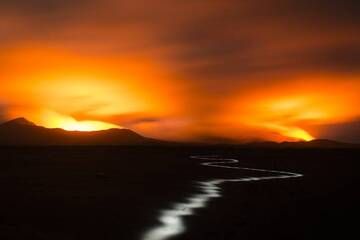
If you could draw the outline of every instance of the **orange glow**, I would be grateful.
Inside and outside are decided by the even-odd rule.
[[[264,81],[257,79],[253,82],[238,81],[243,85],[234,85],[221,95],[212,95],[214,91],[192,79],[184,80],[179,78],[163,64],[143,56],[101,57],[93,58],[66,53],[65,51],[50,49],[23,48],[5,50],[0,57],[3,81],[0,90],[0,105],[8,106],[6,112],[6,118],[25,117],[39,125],[50,128],[62,128],[67,130],[90,131],[114,128],[129,128],[143,135],[161,139],[190,140],[209,136],[221,139],[292,141],[302,140],[307,141],[321,137],[317,132],[317,125],[340,123],[354,120],[360,116],[360,111],[354,107],[360,104],[360,83],[355,75],[351,77],[341,76],[320,76],[312,75],[278,80]]]
[[[307,141],[309,141],[316,139],[306,131],[303,129],[296,127],[290,127],[279,124],[280,125],[272,124],[265,124],[261,126],[264,127],[268,129],[276,132],[280,134],[285,137],[287,137],[291,139]]]
[[[11,94],[13,98],[20,99],[28,97],[29,101],[40,101],[46,98],[50,109],[58,111],[75,111],[80,109],[95,107],[87,112],[91,114],[106,115],[137,111],[149,111],[159,113],[168,112],[172,107],[171,103],[178,95],[168,80],[170,76],[158,65],[145,59],[126,57],[119,59],[108,58],[92,60],[56,51],[30,50],[27,48],[9,53],[8,59],[14,59],[5,76],[13,81],[9,83],[9,89],[4,86],[7,94]],[[73,103],[68,105],[69,101]]]
[[[243,92],[229,103],[229,112],[225,113],[227,123],[240,128],[242,132],[255,131],[262,138],[279,141],[300,140],[309,141],[319,136],[314,136],[311,132],[316,133],[316,125],[340,123],[356,119],[359,115],[359,111],[353,108],[354,104],[360,102],[358,94],[360,90],[360,85],[356,79],[342,78],[340,82],[337,78],[315,77],[307,77],[293,80],[285,84],[281,82],[267,87],[266,89],[262,87],[252,87],[247,93]]]
[[[75,119],[71,117],[67,116],[63,116],[59,114],[52,112],[47,112],[43,114],[42,113],[43,118],[44,119],[37,122],[39,122],[44,126],[50,128],[61,128],[68,131],[83,131],[85,132],[90,131],[94,131],[105,130],[115,128],[121,128],[120,126],[113,124],[103,122],[99,121],[78,121]]]
[[[183,109],[181,101],[181,86],[161,65],[156,63],[153,58],[151,62],[142,56],[115,58],[108,57],[92,59],[69,54],[64,51],[34,49],[26,48],[5,51],[2,57],[0,55],[0,63],[5,62],[7,67],[3,77],[9,80],[4,82],[0,89],[0,102],[5,101],[12,105],[8,113],[9,118],[21,116],[30,119],[39,125],[51,128],[62,128],[68,130],[89,131],[113,128],[119,128],[124,117],[133,115],[140,119],[145,118],[169,118],[178,115]]]
[[[98,121],[75,121],[77,120],[70,122],[65,122],[59,126],[62,128],[65,130],[70,131],[92,131],[105,130],[113,128],[117,128],[119,127],[115,125]]]

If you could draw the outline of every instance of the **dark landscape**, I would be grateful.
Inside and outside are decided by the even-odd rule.
[[[17,118],[0,124],[0,145],[76,145],[142,145],[161,144],[166,142],[143,137],[128,129],[111,129],[107,130],[86,132],[74,131],[67,131],[59,128],[55,129],[51,129],[38,126],[24,118]]]
[[[358,214],[359,191],[357,187],[360,181],[358,172],[360,151],[356,149],[299,149],[295,150],[283,149],[247,149],[232,147],[152,147],[138,146],[84,147],[1,147],[0,175],[2,192],[0,210],[0,239],[141,239],[141,234],[149,228],[158,224],[156,218],[160,210],[196,191],[195,182],[220,177],[229,177],[250,174],[201,166],[199,160],[189,159],[190,154],[216,154],[240,159],[239,165],[244,166],[292,171],[305,174],[303,178],[230,184],[224,185],[224,197],[212,201],[208,208],[199,210],[196,215],[186,218],[188,232],[173,239],[197,239],[201,240],[214,239],[261,239],[265,237],[272,239],[307,239],[333,237],[345,238],[358,236],[356,218]]]
[[[324,240],[359,240],[360,190],[360,1],[348,0],[104,0],[0,0],[0,240]]]

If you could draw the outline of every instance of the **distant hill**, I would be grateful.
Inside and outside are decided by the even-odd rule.
[[[166,144],[166,142],[156,140],[144,137],[128,129],[112,129],[100,131],[87,132],[69,131],[61,129],[51,129],[38,126],[24,118],[19,118],[0,124],[0,145],[143,145],[162,144]]]
[[[59,128],[53,129],[41,127],[24,118],[19,118],[0,124],[0,145],[37,145],[41,146],[54,145],[157,145],[196,146],[233,146],[243,148],[360,148],[359,144],[344,143],[325,139],[319,139],[307,142],[284,142],[280,143],[268,141],[262,141],[243,144],[229,143],[225,141],[217,139],[220,144],[207,144],[181,143],[168,142],[144,137],[133,131],[128,129],[113,129],[98,131],[87,132],[71,131],[67,131]]]
[[[23,125],[32,126],[37,126],[32,122],[31,122],[24,118],[18,118],[14,119],[10,121],[0,124],[1,127],[7,127]]]
[[[267,141],[269,142],[257,142],[245,144],[243,146],[255,148],[360,148],[360,144],[347,143],[341,142],[325,139],[314,139],[316,140],[309,141],[287,142],[280,142],[282,143],[273,142]]]

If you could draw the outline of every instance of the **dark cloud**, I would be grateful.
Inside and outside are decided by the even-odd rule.
[[[322,0],[316,1],[275,0],[265,1],[221,1],[205,0],[201,1],[159,0],[148,1],[140,0],[129,1],[99,0],[62,1],[54,0],[31,0],[27,1],[17,0],[0,1],[0,12],[7,23],[0,30],[2,40],[7,42],[20,41],[41,41],[54,46],[62,46],[75,51],[92,51],[114,53],[149,51],[174,64],[173,68],[186,75],[205,78],[232,77],[238,75],[239,78],[254,73],[283,70],[302,71],[312,64],[317,68],[327,70],[339,65],[347,65],[346,70],[358,69],[359,65],[358,60],[353,61],[352,48],[356,54],[360,50],[358,27],[360,23],[360,4],[356,1],[326,1]],[[327,48],[318,49],[323,42],[329,42]],[[166,53],[160,52],[162,48],[176,49]],[[343,49],[343,46],[351,46],[351,49]]]
[[[313,49],[313,52],[303,53],[299,53],[299,62],[296,64],[300,67],[302,67],[306,70],[307,69],[317,70],[315,69],[325,70],[329,72],[333,71],[342,72],[348,72],[357,71],[360,65],[360,45],[351,44],[347,45],[341,45],[339,44],[333,47],[325,48]]]
[[[318,133],[319,131],[319,136],[326,139],[332,139],[345,142],[354,143],[360,143],[360,120],[356,120],[358,121],[354,121],[336,124],[330,124],[326,125],[316,126]]]
[[[50,13],[64,10],[64,8],[68,8],[70,6],[77,6],[77,4],[81,2],[86,2],[81,0],[76,2],[69,0],[60,0],[62,1],[56,0],[25,0],[27,1],[21,0],[2,0],[1,3],[2,8],[15,9],[19,11],[28,12],[33,14],[34,15],[41,13]]]
[[[144,114],[137,113],[133,113],[135,114],[127,114],[112,116],[106,120],[121,126],[132,128],[136,127],[137,125],[146,124],[160,123],[165,120],[167,119],[165,118],[160,118],[148,116],[148,114],[142,113]]]
[[[152,123],[159,122],[162,120],[159,118],[153,118],[147,117],[149,118],[140,118],[132,119],[132,120],[125,123],[125,124],[130,126],[144,123]]]
[[[118,125],[131,128],[135,126],[140,124],[153,123],[160,122],[166,119],[151,116],[147,113],[131,113],[114,115],[101,117],[95,115],[95,116],[90,113],[86,113],[88,112],[86,111],[90,109],[85,109],[85,110],[77,113],[71,113],[71,117],[72,116],[78,120],[97,119],[102,121],[111,122]]]
[[[360,23],[360,2],[353,0],[320,0],[316,1],[306,0],[301,1],[293,0],[244,1],[230,0],[226,1],[204,0],[194,1],[172,0],[135,0],[131,1],[119,0],[81,0],[77,1],[67,0],[5,0],[0,2],[0,11],[2,22],[0,26],[0,41],[5,47],[20,41],[65,48],[78,53],[102,54],[147,53],[152,57],[161,59],[171,64],[174,71],[189,78],[198,78],[197,84],[202,86],[210,81],[217,81],[229,78],[239,81],[246,80],[249,75],[263,73],[316,71],[323,72],[351,72],[359,70],[360,34],[358,30]],[[234,85],[230,81],[229,88]]]

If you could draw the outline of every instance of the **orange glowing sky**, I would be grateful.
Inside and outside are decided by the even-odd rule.
[[[315,138],[328,138],[345,141],[360,141],[360,70],[360,35],[357,30],[360,22],[355,5],[346,2],[333,6],[324,0],[313,3],[313,7],[292,0],[284,1],[270,0],[266,5],[261,1],[199,1],[193,2],[156,0],[152,1],[140,1],[86,0],[75,3],[71,1],[5,1],[0,2],[0,122],[17,117],[25,117],[39,125],[51,128],[62,128],[66,130],[90,131],[114,128],[130,128],[144,135],[162,139],[196,141],[244,141],[265,140],[284,141],[311,140]]]

